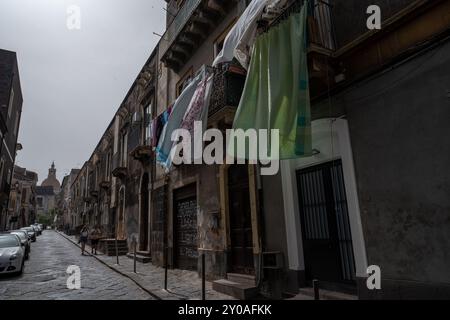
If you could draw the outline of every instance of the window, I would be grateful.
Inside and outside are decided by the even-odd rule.
[[[122,166],[125,167],[127,166],[128,154],[128,150],[127,146],[128,142],[128,134],[127,132],[122,135],[121,149],[122,151]]]
[[[11,114],[14,98],[14,89],[11,89],[10,100],[9,99],[8,114],[8,119],[11,115]]]
[[[111,155],[111,151],[108,151],[106,158],[106,169],[105,173],[106,181],[109,181],[110,177],[110,169]]]
[[[96,187],[97,185],[99,181],[98,182],[99,176],[99,166],[97,163],[95,170],[95,183]]]
[[[145,134],[144,141],[146,145],[149,145],[151,141],[152,133],[152,128],[151,124],[152,118],[152,102],[150,102],[150,103],[144,110],[144,120]]]
[[[43,207],[43,198],[41,197],[37,197],[37,201],[38,207]]]
[[[193,68],[191,67],[181,78],[178,82],[176,86],[176,97],[178,98],[185,88],[189,83],[192,77],[193,73]]]
[[[26,202],[27,193],[27,189],[23,188],[22,191],[22,195],[21,202],[24,203]]]
[[[16,138],[18,136],[19,122],[19,112],[16,111],[15,122],[14,129],[15,130],[13,131]]]

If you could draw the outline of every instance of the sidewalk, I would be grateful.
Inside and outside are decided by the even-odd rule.
[[[146,264],[136,262],[137,273],[133,273],[134,261],[126,256],[119,256],[119,265],[116,264],[116,257],[109,257],[99,252],[98,255],[92,256],[110,268],[135,282],[139,286],[157,299],[170,300],[201,300],[201,280],[197,272],[175,269],[168,269],[168,291],[164,290],[164,268],[157,267],[150,263]],[[206,300],[233,300],[234,298],[230,296],[222,294],[213,290],[211,282],[206,281]],[[57,233],[79,247],[77,236],[68,236],[61,232]],[[91,253],[91,247],[86,244],[86,252]]]

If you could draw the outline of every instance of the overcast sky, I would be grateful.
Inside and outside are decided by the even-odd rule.
[[[19,70],[24,101],[19,137],[24,149],[18,152],[16,164],[38,173],[40,182],[46,178],[51,161],[55,161],[59,180],[73,168],[79,168],[88,159],[131,85],[159,39],[153,32],[162,34],[165,28],[165,1],[161,0],[0,0],[0,48],[18,52]],[[67,8],[76,4],[81,10],[81,30],[71,30],[67,29]]]

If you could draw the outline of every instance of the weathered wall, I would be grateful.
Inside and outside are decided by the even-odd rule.
[[[448,121],[450,117],[449,97],[450,69],[450,41],[444,45],[382,74],[348,91],[333,101],[333,108],[344,108],[349,122],[358,188],[368,263],[380,265],[382,273],[382,291],[377,293],[385,298],[430,297],[450,297],[450,236],[450,171],[448,167],[450,162],[450,145],[447,140],[450,135]],[[361,290],[366,286],[362,283]]]
[[[336,39],[339,47],[344,45],[355,39],[368,31],[366,24],[367,18],[370,16],[365,12],[370,5],[377,5],[381,8],[382,22],[397,13],[408,5],[409,5],[414,1],[408,0],[336,0],[330,1],[333,5],[333,13],[334,25],[339,26],[336,30]]]
[[[168,196],[168,209],[167,224],[169,255],[169,265],[173,265],[173,251],[174,245],[173,241],[174,235],[173,225],[174,217],[173,198],[174,192],[178,189],[195,183],[197,190],[197,199],[198,213],[197,217],[198,235],[198,247],[205,251],[206,256],[207,274],[209,279],[223,277],[226,272],[226,250],[224,228],[220,221],[220,205],[219,186],[217,166],[197,165],[183,165],[172,171],[170,175],[169,191]],[[201,270],[201,260],[199,259],[198,270]]]
[[[261,218],[263,245],[263,252],[281,252],[283,256],[283,273],[278,271],[266,270],[265,274],[268,281],[266,289],[267,293],[273,297],[281,298],[282,293],[288,291],[295,292],[298,288],[298,279],[293,280],[288,271],[288,254],[286,240],[286,231],[284,213],[283,195],[280,191],[282,182],[280,172],[276,175],[272,176],[261,176],[262,189],[260,193],[262,199],[260,199],[262,208],[260,217]]]

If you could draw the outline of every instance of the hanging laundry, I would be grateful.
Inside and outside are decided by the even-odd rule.
[[[260,18],[265,7],[271,0],[253,0],[247,7],[236,23],[225,38],[222,51],[219,54],[213,63],[213,67],[224,62],[230,62],[235,57],[243,67],[247,69],[249,53],[252,46],[255,40],[257,27],[257,22]]]
[[[152,121],[152,147],[156,148],[164,127],[167,122],[169,117],[171,113],[172,107],[174,105],[172,105],[161,114]]]
[[[245,86],[233,125],[233,129],[269,129],[279,129],[280,141],[279,159],[291,159],[311,154],[311,124],[308,69],[307,62],[306,30],[307,2],[303,6],[300,13],[292,15],[286,20],[282,22],[257,38],[254,49]],[[233,149],[228,151],[233,155]],[[244,156],[248,159],[248,153]]]
[[[170,167],[171,162],[169,157],[173,143],[171,137],[173,131],[179,128],[182,122],[187,109],[189,106],[199,83],[203,77],[203,72],[194,79],[191,82],[183,91],[174,104],[172,111],[168,119],[168,121],[165,125],[158,143],[158,145],[156,148],[157,162],[166,167],[166,168]]]
[[[270,17],[283,11],[289,1],[286,0],[252,0],[233,27],[227,35],[224,41],[223,48],[213,63],[213,66],[226,62],[231,62],[235,57],[245,69],[248,69],[248,61],[250,56],[250,52],[256,38],[258,24],[257,23],[262,17],[267,15],[266,20],[271,20]]]
[[[197,137],[194,134],[194,122],[198,121],[202,122],[202,133],[207,129],[208,114],[210,97],[212,90],[213,74],[207,76],[207,78],[199,82],[196,90],[189,106],[187,109],[182,122],[179,129],[184,129],[190,132],[192,139],[199,138],[201,139],[197,141],[192,140],[193,145],[199,146],[203,147],[203,136]],[[194,149],[192,149],[193,153],[191,159],[192,163],[196,160],[194,154]],[[174,142],[173,148],[176,144],[176,142]],[[176,138],[175,141],[178,141]]]
[[[212,85],[213,75],[209,75],[208,78],[203,80],[199,83],[190,105],[186,111],[180,128],[185,129],[193,133],[194,125],[194,121],[202,121],[203,125],[203,129],[206,129],[207,125],[208,104],[207,101],[209,101]]]

